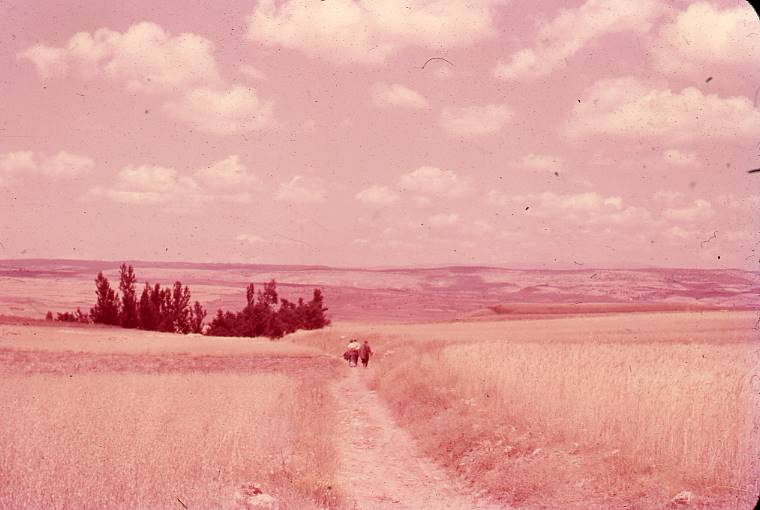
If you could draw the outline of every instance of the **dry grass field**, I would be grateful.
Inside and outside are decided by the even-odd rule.
[[[423,508],[434,499],[448,508],[583,509],[656,509],[674,507],[673,496],[683,492],[690,508],[740,510],[752,507],[760,488],[760,358],[756,313],[740,310],[751,305],[756,274],[724,274],[722,291],[703,301],[708,274],[648,272],[646,284],[630,287],[619,283],[643,272],[492,273],[443,270],[378,275],[409,280],[415,289],[377,288],[394,296],[352,323],[339,321],[325,330],[296,333],[280,341],[176,335],[0,316],[0,415],[12,418],[0,420],[0,508],[254,508],[249,484],[257,483],[275,502],[274,508]],[[345,335],[369,340],[377,354],[369,370],[340,367]],[[373,300],[372,293],[350,302],[344,291],[343,316]],[[22,299],[19,289],[42,277],[37,275],[15,281],[7,294]],[[615,292],[596,296],[591,276]],[[92,282],[83,278],[59,283],[73,289]],[[688,288],[689,296],[669,295],[671,286]],[[501,280],[522,277],[519,291]],[[390,309],[396,301],[417,303],[411,308]],[[523,301],[497,299],[505,289]],[[230,290],[239,275],[225,272]],[[466,296],[462,303],[450,304],[452,296]],[[420,322],[382,324],[401,318]],[[733,307],[731,291],[743,295]],[[435,321],[442,316],[467,320]]]
[[[335,467],[333,427],[334,408],[324,383],[336,373],[333,361],[315,355],[312,349],[260,340],[216,339],[162,335],[105,328],[64,328],[0,325],[0,474],[0,508],[190,508],[246,508],[246,486],[255,482],[284,509],[336,507],[340,501],[331,479]]]
[[[378,354],[374,363],[374,385],[392,408],[398,421],[410,429],[427,453],[476,486],[518,508],[664,508],[675,494],[687,490],[693,495],[692,508],[750,509],[757,497],[760,472],[760,352],[753,313],[708,312],[612,315],[512,321],[378,326],[346,325],[324,332],[298,334],[303,343],[337,351],[335,336],[354,334],[370,340]]]

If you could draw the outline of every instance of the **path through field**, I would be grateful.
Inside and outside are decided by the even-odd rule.
[[[339,466],[336,475],[336,481],[349,499],[349,509],[353,501],[357,510],[413,509],[460,510],[502,510],[507,507],[486,503],[468,495],[460,484],[451,480],[441,468],[435,465],[419,451],[412,438],[393,421],[389,411],[381,401],[377,393],[368,389],[365,381],[367,374],[361,366],[351,370],[349,375],[338,380],[333,387],[338,405]]]

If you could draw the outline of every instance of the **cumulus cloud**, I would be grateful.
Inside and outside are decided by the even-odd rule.
[[[300,175],[296,175],[289,181],[281,184],[276,195],[276,199],[287,202],[299,204],[320,203],[325,201],[326,197],[326,192],[321,183],[318,179],[304,177]]]
[[[448,48],[463,47],[495,34],[494,21],[494,7],[503,0],[477,0],[465,3],[458,0],[388,0],[380,2],[372,0],[335,0],[328,2],[315,2],[308,0],[287,0],[283,2],[272,0],[260,0],[248,20],[247,38],[268,46],[279,46],[303,52],[310,56],[323,58],[339,64],[350,63],[376,64],[384,62],[388,57],[407,47]]]
[[[399,199],[399,195],[395,192],[384,186],[372,186],[359,192],[355,196],[356,199],[364,204],[378,206],[388,206],[397,203]]]
[[[234,85],[225,90],[214,89],[206,87],[201,87],[193,89],[184,94],[180,100],[169,102],[165,108],[171,116],[189,123],[201,131],[218,135],[237,134],[261,129],[273,123],[273,106],[271,102],[260,100],[254,89],[238,85]]]
[[[374,84],[371,90],[372,102],[376,107],[396,107],[416,109],[426,108],[428,104],[427,100],[420,94],[416,91],[399,84],[387,84],[383,82]]]
[[[264,72],[252,65],[248,64],[241,64],[239,68],[240,73],[252,80],[257,81],[263,80],[267,77]]]
[[[15,177],[41,175],[52,180],[60,180],[79,177],[90,173],[94,167],[94,160],[88,156],[73,154],[62,150],[51,156],[44,153],[25,150],[0,154],[0,177],[4,177],[2,181],[13,182]]]
[[[670,208],[663,210],[663,216],[669,220],[690,222],[697,221],[701,221],[709,219],[714,215],[714,211],[710,202],[702,199],[695,199],[690,206],[681,208]]]
[[[460,107],[446,107],[441,111],[440,122],[444,130],[453,135],[468,137],[473,137],[490,134],[499,131],[513,115],[511,108],[503,104],[493,104],[489,105]]]
[[[684,229],[679,226],[673,226],[665,230],[664,234],[666,238],[681,241],[689,239],[694,239],[698,235],[698,231]]]
[[[424,166],[403,175],[399,178],[399,184],[402,189],[440,197],[457,197],[462,195],[468,191],[470,185],[467,181],[460,179],[456,173],[450,170],[442,170],[436,167]]]
[[[753,34],[758,34],[758,18],[749,3],[733,5],[722,8],[705,1],[698,1],[691,4],[671,21],[662,25],[652,46],[657,62],[664,70],[689,73],[713,73],[716,66],[727,65],[754,67],[760,66],[760,46]]]
[[[200,186],[209,189],[232,191],[245,187],[249,187],[258,184],[259,179],[248,171],[247,167],[241,163],[238,155],[232,155],[227,158],[200,169],[193,174],[193,176]]]
[[[254,244],[261,243],[265,242],[265,239],[257,235],[244,233],[239,234],[235,237],[237,241],[245,242],[250,244]]]
[[[47,78],[65,72],[71,68],[76,68],[87,78],[104,76],[122,83],[129,91],[153,92],[161,90],[183,89],[196,84],[219,82],[219,74],[213,54],[214,47],[210,40],[196,34],[186,33],[171,35],[158,25],[150,22],[141,22],[130,26],[124,33],[102,28],[92,33],[80,32],[72,36],[63,47],[54,47],[38,44],[19,53],[18,57],[32,62],[41,76]]]
[[[497,77],[506,80],[532,79],[547,75],[559,68],[566,66],[566,60],[600,37],[610,33],[626,31],[644,33],[650,30],[653,21],[662,12],[663,6],[658,0],[645,0],[634,2],[627,0],[588,0],[579,7],[560,10],[556,17],[542,25],[536,36],[534,46],[516,51],[507,59],[500,60],[497,64],[494,72]]]
[[[658,88],[637,78],[629,76],[617,78],[599,80],[584,92],[585,101],[574,106],[574,110],[565,130],[566,134],[575,137],[593,137],[599,135],[611,135],[627,137],[654,137],[675,142],[697,139],[731,139],[755,136],[760,129],[760,112],[747,97],[723,97],[713,94],[705,94],[692,86],[677,92],[664,88]]]
[[[523,157],[521,162],[523,166],[533,169],[541,170],[554,171],[558,170],[560,168],[562,160],[558,157],[544,154],[536,154],[530,153]]]
[[[0,172],[6,175],[18,174],[30,172],[34,172],[38,170],[38,166],[34,151],[17,151],[0,155]]]
[[[487,201],[502,208],[523,209],[530,208],[524,212],[533,216],[549,219],[558,219],[563,222],[587,225],[629,225],[637,227],[650,226],[658,224],[648,209],[638,206],[626,205],[621,196],[606,196],[593,192],[573,194],[556,194],[552,192],[545,192],[537,194],[517,195],[512,195],[493,190],[487,194]]]
[[[112,187],[96,186],[88,192],[91,197],[105,198],[118,203],[131,204],[162,204],[168,207],[176,206],[188,209],[197,208],[216,201],[246,203],[251,201],[250,189],[258,183],[258,179],[241,163],[236,155],[199,169],[189,175],[181,175],[175,168],[156,165],[127,165],[119,172],[117,180]]]
[[[164,104],[164,109],[170,116],[189,123],[201,131],[220,135],[241,133],[264,128],[272,124],[272,102],[261,99],[254,89],[236,84],[229,85],[220,77],[212,42],[202,36],[191,33],[171,34],[155,23],[141,22],[131,26],[123,33],[104,28],[91,33],[81,32],[74,35],[61,48],[38,44],[17,54],[17,58],[32,61],[41,77],[48,78],[75,69],[86,79],[106,78],[121,84],[130,92],[159,93],[175,97]],[[240,73],[251,79],[262,79],[262,73],[250,64],[240,65]]]
[[[653,195],[653,199],[656,201],[671,205],[683,198],[683,193],[675,191],[669,190],[659,190]]]
[[[149,165],[140,165],[138,166],[128,166],[122,169],[119,174],[119,179],[121,183],[127,187],[142,191],[159,192],[170,192],[175,190],[178,185],[177,178],[177,172],[175,169],[166,167]]]

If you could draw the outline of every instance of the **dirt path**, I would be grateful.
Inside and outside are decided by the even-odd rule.
[[[358,510],[392,509],[479,510],[502,510],[506,507],[489,504],[468,496],[462,487],[449,479],[445,472],[420,453],[412,438],[394,422],[388,410],[375,392],[368,389],[365,381],[368,375],[364,368],[358,367],[351,370],[349,375],[335,382],[333,388],[338,405],[338,437],[343,439],[338,444],[339,460],[336,481]]]

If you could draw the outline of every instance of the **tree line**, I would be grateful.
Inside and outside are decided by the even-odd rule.
[[[95,279],[96,289],[96,303],[87,314],[77,308],[76,312],[58,313],[55,320],[69,322],[94,323],[155,331],[181,333],[200,333],[216,336],[265,336],[276,339],[300,329],[319,329],[331,323],[325,315],[324,299],[321,289],[314,289],[312,300],[305,302],[301,297],[295,303],[278,297],[275,279],[268,282],[257,294],[252,282],[246,288],[246,306],[239,312],[224,311],[220,309],[209,325],[205,327],[206,310],[197,300],[191,305],[191,295],[189,287],[177,280],[172,287],[162,288],[159,283],[152,285],[147,281],[138,300],[136,290],[137,278],[131,265],[121,264],[119,276],[119,291],[111,287],[109,280],[100,271]],[[53,320],[53,314],[49,311],[45,319]]]
[[[324,313],[329,309],[324,306],[324,298],[321,289],[314,289],[312,299],[306,303],[301,297],[295,302],[278,298],[275,280],[272,280],[256,293],[253,282],[246,287],[246,305],[241,311],[237,312],[218,310],[209,327],[207,334],[218,336],[266,336],[272,338],[279,338],[286,334],[302,329],[308,330],[319,329],[331,323]]]

